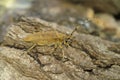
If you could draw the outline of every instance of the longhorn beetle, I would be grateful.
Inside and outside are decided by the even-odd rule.
[[[73,31],[72,30],[71,34],[65,34],[54,30],[52,31],[43,31],[34,33],[29,35],[22,39],[26,42],[30,42],[34,44],[26,51],[28,52],[33,49],[36,45],[43,46],[49,46],[54,45],[55,46],[54,50],[55,50],[59,47],[60,48],[62,48],[63,45],[69,46],[69,42],[72,37],[73,33],[77,30],[77,27],[75,27]],[[63,59],[64,57],[64,53],[62,50],[63,54]]]

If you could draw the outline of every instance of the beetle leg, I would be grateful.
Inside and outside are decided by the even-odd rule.
[[[27,53],[31,51],[36,45],[37,44],[33,44],[25,53]],[[24,54],[23,52],[22,56]]]
[[[51,54],[51,55],[55,55],[54,54],[58,47],[58,44],[54,44],[54,49]]]
[[[66,60],[65,59],[65,54],[63,49],[61,50],[62,52],[62,61]]]
[[[64,57],[65,55],[64,54],[63,47],[62,43],[59,43],[59,48],[61,49],[62,53],[62,61],[64,61]]]
[[[30,52],[36,45],[37,44],[33,44],[27,51],[28,52]]]

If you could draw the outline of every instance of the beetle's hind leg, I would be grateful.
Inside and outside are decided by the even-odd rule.
[[[28,54],[36,45],[37,44],[33,44],[28,50],[27,48],[27,51],[21,55],[25,54]]]

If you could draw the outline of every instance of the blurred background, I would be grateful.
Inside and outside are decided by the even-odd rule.
[[[120,5],[120,0],[0,0],[0,41],[2,41],[8,27],[15,22],[15,20],[21,16],[31,17],[35,17],[43,19],[50,22],[54,22],[60,25],[63,25],[71,28],[73,24],[80,25],[82,25],[82,27],[80,26],[78,30],[79,33],[89,34],[95,36],[101,37],[101,38],[109,40],[109,41],[120,42]]]

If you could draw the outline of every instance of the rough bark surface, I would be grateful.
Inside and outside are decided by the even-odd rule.
[[[120,78],[120,44],[101,39],[101,38],[93,36],[88,34],[84,34],[75,32],[71,41],[70,46],[66,47],[65,48],[64,44],[62,49],[64,52],[65,61],[62,61],[62,54],[61,50],[58,49],[52,56],[50,52],[53,50],[54,46],[37,46],[28,53],[30,54],[22,54],[26,52],[26,50],[34,43],[29,43],[25,42],[22,38],[23,38],[29,34],[42,30],[46,30],[53,29],[60,31],[66,34],[67,33],[71,33],[73,29],[67,28],[68,27],[58,25],[54,23],[47,22],[43,20],[36,18],[28,17],[30,18],[23,18],[19,20],[19,21],[12,25],[9,28],[2,44],[0,47],[0,79],[3,80],[115,80],[119,80]]]

